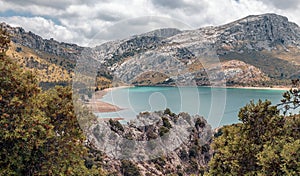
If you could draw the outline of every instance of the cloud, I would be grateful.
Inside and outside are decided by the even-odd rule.
[[[93,36],[89,42],[91,42],[87,45],[93,46],[98,45],[106,41],[121,39],[124,39],[130,36],[136,35],[162,28],[170,28],[187,29],[191,29],[191,27],[175,19],[173,19],[165,17],[149,16],[144,16],[146,17],[131,18],[133,19],[124,20],[117,23],[115,23],[102,29],[97,31],[97,33]]]
[[[264,3],[272,5],[277,8],[280,9],[286,10],[289,9],[298,9],[300,3],[299,0],[262,0]]]
[[[9,4],[10,3],[19,6],[19,5],[24,6],[31,6],[33,5],[47,7],[58,9],[63,9],[71,3],[73,1],[67,0],[62,1],[60,0],[50,0],[52,1],[46,0],[25,0],[27,1],[21,0],[9,0]]]
[[[151,0],[152,3],[156,6],[158,6],[168,8],[170,9],[181,8],[185,6],[189,6],[189,4],[188,4],[182,0],[162,0],[164,1],[160,0]]]
[[[297,9],[299,6],[298,0],[287,0],[283,1],[277,0],[222,0],[222,2],[218,0],[131,0],[124,1],[120,0],[55,0],[51,1],[47,0],[2,0],[0,3],[0,14],[4,14],[0,21],[5,21],[11,24],[24,27],[26,30],[30,30],[45,38],[52,37],[60,41],[75,43],[85,45],[96,36],[101,36],[101,41],[126,37],[130,35],[146,32],[153,29],[163,27],[174,27],[174,21],[180,22],[186,26],[190,26],[193,28],[197,28],[209,25],[219,25],[227,23],[249,15],[267,13],[277,13],[288,17],[290,20],[300,24],[300,13]]]
[[[15,16],[14,17],[10,17],[6,18],[0,17],[0,21],[3,21],[13,26],[18,27],[16,26],[21,26],[28,31],[31,31],[44,37],[48,39],[53,38],[60,41],[70,41],[75,40],[74,36],[76,36],[74,32],[71,31],[65,27],[57,25],[52,21],[50,20],[45,19],[41,17],[31,17],[33,18]]]

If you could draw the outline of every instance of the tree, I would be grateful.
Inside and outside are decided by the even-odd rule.
[[[141,176],[141,174],[138,167],[132,162],[128,160],[121,160],[121,171],[124,176]]]
[[[300,115],[288,116],[280,115],[279,111],[276,106],[272,106],[270,101],[260,101],[256,104],[252,101],[240,110],[239,114],[239,118],[242,123],[226,126],[221,128],[218,133],[219,134],[214,140],[212,146],[215,151],[213,158],[210,162],[209,167],[210,165],[209,175],[288,175],[290,174],[295,175],[300,174],[299,169],[299,147],[298,142],[300,139]]]
[[[0,175],[102,175],[102,169],[93,167],[89,169],[85,166],[85,158],[87,154],[87,150],[84,144],[84,136],[75,115],[72,100],[71,88],[67,87],[57,87],[46,92],[42,92],[34,75],[30,72],[22,70],[18,65],[5,55],[5,50],[4,48],[0,58]],[[1,33],[0,38],[4,34]]]
[[[49,119],[45,117],[43,112],[38,107],[41,102],[36,98],[40,92],[40,88],[38,87],[37,80],[30,72],[22,71],[12,60],[5,56],[5,52],[3,49],[3,52],[0,56],[0,132],[0,175],[32,175],[40,171],[41,166],[41,162],[43,159],[44,148],[43,147],[49,138],[53,137],[54,134],[52,130],[53,126],[49,123]],[[6,45],[5,43],[1,43],[1,47]],[[3,32],[1,33],[0,35],[2,39]]]
[[[6,31],[1,28],[0,29],[0,55],[3,56],[4,56],[9,46],[10,40],[9,34],[6,32],[8,31]]]
[[[69,175],[83,175],[88,172],[87,168],[85,167],[83,157],[87,155],[87,150],[84,144],[85,138],[83,132],[80,127],[74,112],[74,107],[72,101],[72,92],[70,87],[64,87],[58,86],[42,94],[38,97],[45,102],[39,107],[44,113],[45,111],[45,115],[49,120],[51,125],[53,125],[53,130],[55,134],[52,138],[48,139],[44,149],[50,152],[45,153],[45,162],[43,162],[43,169],[48,172],[45,174],[56,175],[62,174]]]
[[[279,107],[281,111],[282,109],[284,114],[284,115],[292,109],[296,109],[300,107],[300,80],[298,79],[294,80],[292,80],[292,88],[290,90],[283,93],[283,100],[282,98],[281,103],[277,104],[277,107]]]

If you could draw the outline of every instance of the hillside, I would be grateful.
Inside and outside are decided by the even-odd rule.
[[[16,60],[22,67],[32,71],[36,73],[38,79],[43,87],[47,88],[58,84],[63,85],[70,84],[72,80],[73,71],[75,67],[77,59],[84,47],[80,47],[74,44],[60,43],[52,39],[48,40],[41,37],[31,32],[26,32],[23,28],[19,27],[14,28],[4,23],[0,24],[1,29],[7,31],[10,35],[11,41],[9,49],[7,52],[8,56]]]
[[[112,74],[127,84],[134,83],[138,83],[150,85],[161,84],[168,77],[174,80],[171,84],[184,82],[183,80],[195,79],[197,85],[208,85],[232,76],[217,73],[218,77],[207,82],[209,75],[205,76],[202,72],[210,73],[206,70],[209,70],[219,62],[223,62],[232,61],[232,69],[240,70],[238,68],[234,68],[235,64],[233,60],[237,60],[254,67],[261,72],[255,81],[246,75],[237,75],[236,80],[243,77],[244,82],[233,82],[237,85],[264,85],[285,84],[286,80],[299,77],[299,66],[300,60],[299,56],[300,32],[299,28],[295,23],[289,22],[287,18],[274,14],[264,14],[256,16],[249,16],[231,23],[222,26],[201,28],[194,30],[182,31],[167,37],[159,37],[150,35],[145,39],[145,34],[120,41],[109,42],[96,48],[97,52],[101,53],[97,59],[102,60],[103,64],[107,65]],[[232,80],[226,80],[226,84],[232,84]],[[272,80],[266,83],[265,76]],[[148,78],[154,76],[153,83]],[[161,79],[157,78],[157,75],[161,75]],[[148,74],[153,72],[153,76]],[[100,51],[106,51],[104,54]]]
[[[5,29],[11,34],[12,46],[8,54],[16,59],[22,65],[28,69],[36,71],[41,81],[47,85],[62,83],[67,84],[71,81],[77,61],[85,67],[95,68],[90,70],[97,79],[95,83],[100,89],[114,85],[126,84],[143,85],[162,85],[166,86],[191,84],[196,85],[210,85],[269,86],[289,84],[289,79],[300,78],[300,48],[300,29],[297,24],[291,22],[285,17],[274,14],[262,14],[249,16],[222,26],[213,26],[184,31],[172,28],[160,29],[139,35],[132,36],[122,40],[110,41],[94,48],[87,48],[60,42],[50,39],[44,39],[31,32],[26,32],[21,27],[14,28],[2,22],[0,27]]]

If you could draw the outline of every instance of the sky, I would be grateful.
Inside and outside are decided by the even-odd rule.
[[[169,27],[178,28],[182,30],[191,29],[195,29],[206,26],[215,26],[222,25],[246,16],[267,13],[276,13],[288,17],[290,21],[300,24],[300,0],[0,0],[0,22],[5,22],[13,26],[18,26],[22,27],[27,31],[31,31],[47,39],[53,38],[58,41],[78,44],[84,46],[90,46],[99,44],[107,41],[124,38],[129,36],[146,32],[156,29]]]

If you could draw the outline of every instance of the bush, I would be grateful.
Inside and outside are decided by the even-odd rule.
[[[204,128],[206,124],[205,123],[201,118],[197,118],[195,124],[196,129],[197,127]]]
[[[137,166],[132,162],[128,160],[122,160],[121,163],[121,171],[124,176],[141,176],[141,174]]]
[[[124,132],[124,128],[123,127],[121,123],[120,125],[120,122],[116,120],[111,119],[110,118],[109,123],[111,127],[111,131],[112,130],[116,132],[120,132],[118,131]]]
[[[168,116],[175,117],[176,115],[176,114],[172,112],[171,111],[169,108],[166,108],[164,112],[165,115],[170,115]]]
[[[172,126],[167,117],[162,117],[163,125],[165,127],[169,129],[173,127]]]
[[[159,129],[159,135],[161,136],[165,136],[163,135],[169,132],[169,129],[163,126],[162,125]]]
[[[196,158],[198,155],[198,146],[197,146],[193,144],[190,148],[189,151],[189,157],[192,158]]]
[[[180,150],[179,156],[181,160],[187,160],[188,158],[188,154],[186,150],[185,149],[181,149],[183,150]]]
[[[155,163],[153,164],[158,164],[160,166],[165,166],[166,164],[166,158],[164,157],[157,157],[159,158],[152,159],[151,162]]]

